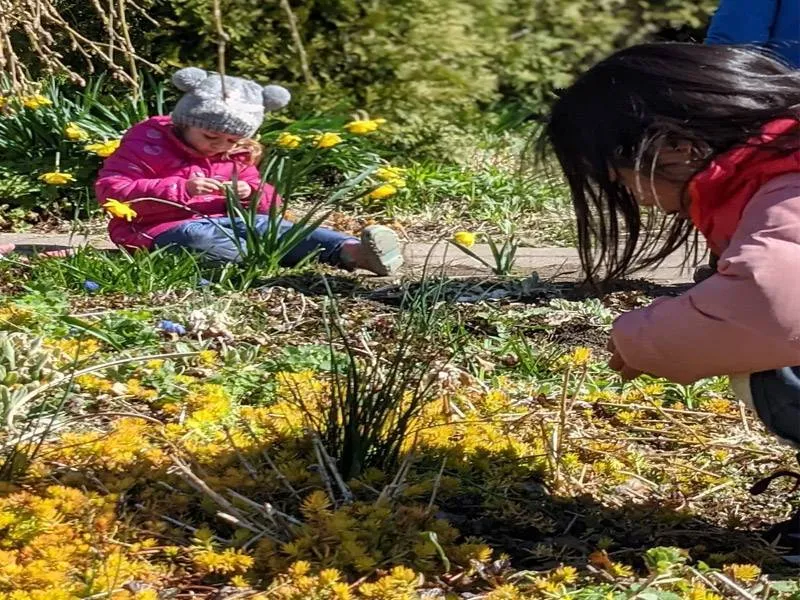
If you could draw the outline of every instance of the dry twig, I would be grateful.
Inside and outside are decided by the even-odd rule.
[[[89,4],[94,10],[103,26],[106,40],[90,39],[78,30],[78,26],[68,20],[58,8],[55,0],[0,0],[0,73],[7,75],[12,93],[24,93],[35,87],[31,70],[33,64],[27,64],[20,59],[20,50],[32,51],[38,65],[34,72],[40,71],[47,74],[63,74],[79,85],[85,85],[85,79],[79,72],[64,56],[65,48],[83,57],[85,73],[93,74],[96,60],[102,62],[113,77],[130,85],[136,90],[141,79],[137,63],[145,64],[156,71],[160,71],[159,67],[138,55],[132,42],[127,15],[127,6],[132,6],[141,13],[145,12],[129,0],[110,0],[105,7],[100,0],[92,0]],[[152,18],[144,14],[153,23]]]

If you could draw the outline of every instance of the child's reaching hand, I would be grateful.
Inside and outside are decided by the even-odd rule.
[[[239,199],[244,199],[249,198],[252,192],[252,188],[247,182],[239,180],[236,184],[236,192]],[[229,184],[232,184],[232,182],[225,182]]]
[[[222,182],[211,178],[199,177],[193,177],[188,180],[186,184],[186,190],[190,196],[196,196],[221,193],[224,193],[224,186]]]
[[[612,338],[610,338],[607,345],[607,350],[613,355],[609,361],[609,368],[619,373],[624,381],[629,381],[635,379],[644,373],[628,366],[617,349]]]

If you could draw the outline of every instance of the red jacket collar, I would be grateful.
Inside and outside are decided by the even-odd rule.
[[[760,149],[758,145],[770,142],[783,135],[796,135],[800,143],[800,125],[795,119],[780,119],[769,123],[764,127],[761,136],[750,141],[747,145],[736,148],[715,158],[706,169],[697,174],[688,185],[691,201],[689,212],[693,223],[706,239],[711,250],[718,255],[726,248],[736,229],[747,204],[759,189],[771,179],[790,172],[800,172],[800,149],[784,155]]]

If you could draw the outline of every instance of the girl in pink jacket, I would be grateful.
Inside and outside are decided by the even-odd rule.
[[[237,262],[246,234],[243,222],[227,217],[225,194],[225,185],[236,181],[236,192],[239,198],[258,203],[257,229],[263,234],[270,225],[269,210],[272,202],[281,202],[271,185],[261,186],[261,176],[256,165],[260,156],[260,145],[251,139],[263,121],[265,110],[278,110],[290,101],[289,92],[278,85],[262,86],[246,79],[225,76],[224,97],[221,76],[191,67],[176,71],[171,81],[184,93],[170,116],[153,117],[132,127],[123,137],[120,147],[104,163],[94,188],[101,205],[112,199],[132,203],[137,215],[132,221],[113,217],[108,227],[112,241],[124,248],[181,247],[198,252],[214,263]],[[361,268],[385,276],[396,271],[404,260],[394,231],[382,226],[364,228],[360,240],[330,229],[317,228],[281,261],[288,267],[317,251],[322,262],[349,269]],[[278,224],[281,235],[292,226],[291,222],[282,221]]]
[[[735,393],[755,410],[768,429],[785,440],[800,446],[800,94],[800,73],[768,55],[743,47],[661,43],[635,46],[621,51],[594,66],[559,96],[541,138],[553,149],[568,181],[576,214],[580,256],[589,280],[616,278],[659,261],[684,245],[696,231],[703,235],[712,254],[718,257],[715,273],[678,298],[661,298],[649,306],[623,315],[614,324],[611,339],[611,366],[629,380],[645,373],[686,384],[713,375],[731,375]],[[800,542],[800,513],[768,534],[771,539],[783,533],[782,545]],[[664,213],[659,223],[644,221],[652,206]],[[772,477],[753,487],[763,492]]]

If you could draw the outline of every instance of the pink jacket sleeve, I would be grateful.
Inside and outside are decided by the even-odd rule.
[[[258,212],[264,213],[268,213],[272,204],[279,206],[282,201],[273,186],[266,183],[262,186],[261,181],[261,174],[256,166],[250,165],[241,170],[238,177],[250,185],[252,191],[260,190]]]
[[[99,173],[95,186],[96,195],[101,206],[110,198],[126,202],[147,198],[159,198],[182,206],[177,206],[155,201],[144,200],[134,203],[142,224],[187,218],[196,213],[205,214],[218,209],[219,198],[207,195],[191,197],[186,189],[187,179],[179,176],[158,176],[158,156],[148,155],[144,150],[145,145],[155,143],[144,136],[147,121],[134,127],[125,135],[119,148],[104,163]]]
[[[800,173],[774,178],[759,190],[746,207],[735,235],[719,260],[718,273],[677,298],[661,299],[646,308],[633,311],[621,316],[614,324],[612,335],[615,346],[627,364],[632,368],[681,383],[689,383],[708,376],[734,374],[745,374],[800,364],[800,217]]]
[[[104,163],[95,185],[98,200],[102,203],[109,198],[125,201],[148,197],[160,198],[178,203],[186,203],[191,199],[186,189],[186,179],[177,176],[167,177],[158,177],[153,163],[140,151],[135,129],[123,138],[119,148]]]

